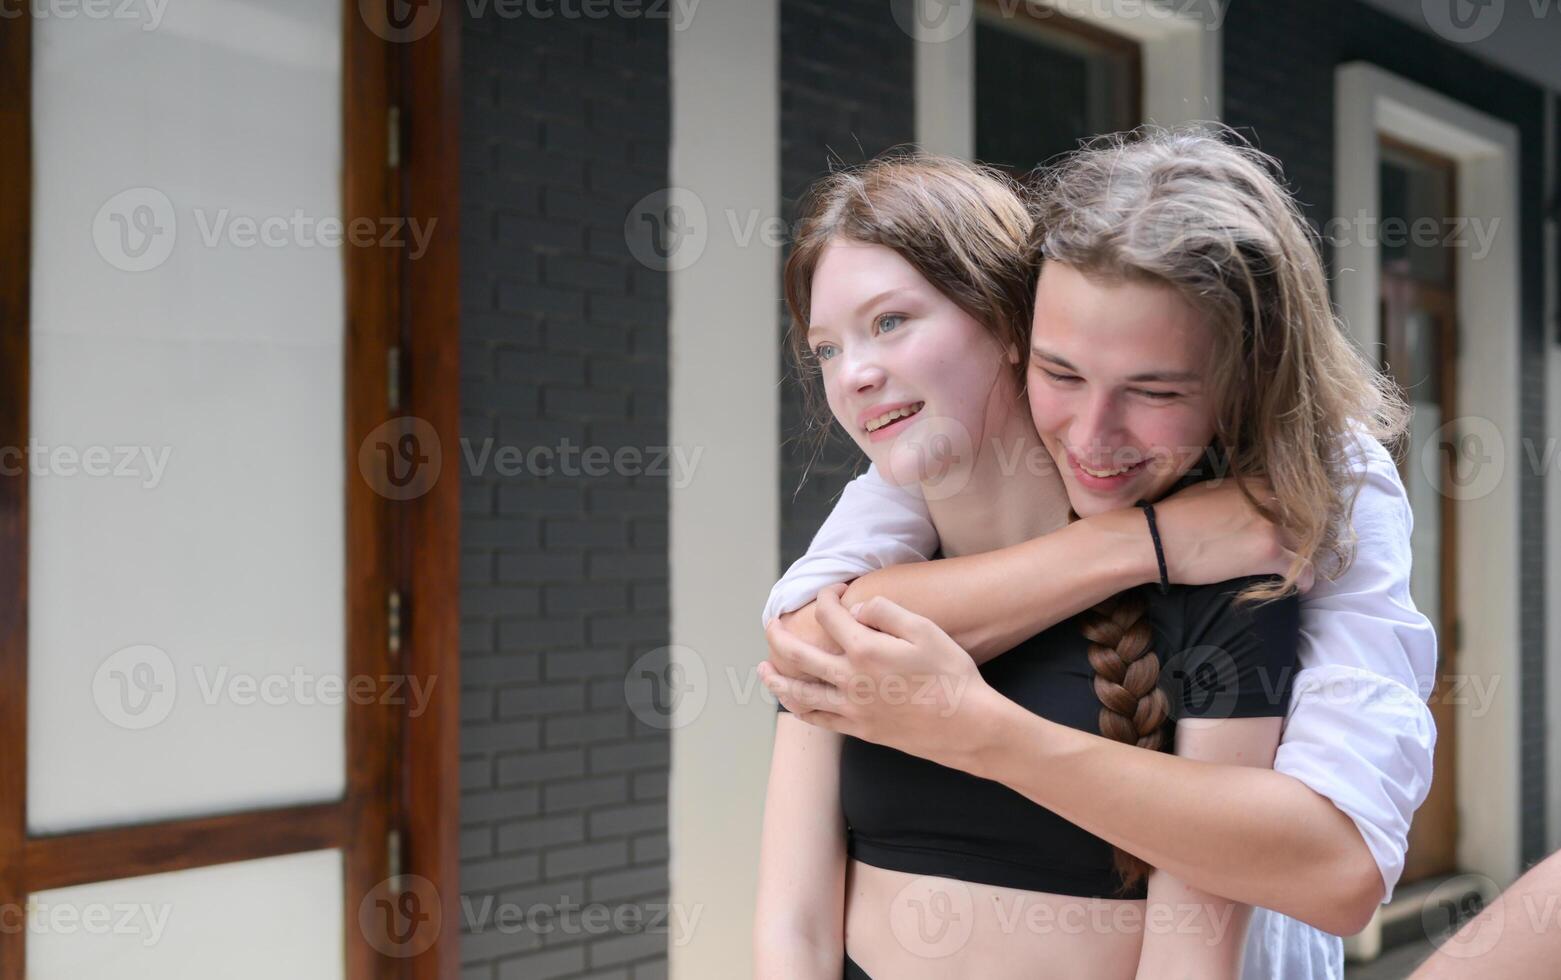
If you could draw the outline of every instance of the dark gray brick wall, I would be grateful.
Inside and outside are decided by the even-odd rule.
[[[789,222],[795,219],[797,201],[813,180],[828,171],[831,164],[862,162],[887,149],[912,143],[915,139],[913,41],[897,24],[909,24],[909,0],[780,0],[781,179],[783,208]],[[782,342],[781,453],[781,569],[801,555],[847,480],[867,467],[865,458],[843,432],[831,424],[829,438],[822,443],[805,430],[804,400],[794,365]],[[897,18],[891,4],[903,8]],[[781,330],[787,319],[782,309]]]
[[[1096,134],[1102,127],[1092,124],[1088,110],[1089,65],[1084,55],[1045,45],[1008,28],[977,21],[971,26],[976,32],[976,90],[975,123],[976,157],[984,162],[1003,166],[1024,174],[1058,154],[1075,149],[1078,139]],[[1108,123],[1104,128],[1119,128]]]
[[[666,474],[569,475],[560,471],[501,473],[492,458],[477,472],[463,458],[462,599],[463,686],[461,888],[471,915],[462,925],[463,977],[496,980],[584,977],[647,980],[665,976],[665,932],[504,929],[483,909],[666,903],[668,732],[640,723],[625,701],[625,676],[637,656],[668,644]],[[462,155],[463,437],[476,457],[487,439],[497,448],[660,447],[667,443],[667,298],[665,276],[635,263],[624,241],[624,220],[636,200],[668,184],[668,22],[654,17],[538,20],[498,16],[493,6],[464,24]]]
[[[1520,212],[1539,215],[1543,199],[1543,91],[1470,55],[1464,47],[1444,41],[1352,0],[1320,0],[1303,4],[1230,3],[1224,25],[1224,110],[1227,123],[1249,129],[1263,148],[1279,157],[1310,218],[1319,225],[1333,213],[1334,99],[1333,72],[1342,62],[1366,61],[1515,125],[1521,134]],[[1502,685],[1517,684],[1520,692],[1521,853],[1526,864],[1546,853],[1545,644],[1546,630],[1544,477],[1521,462],[1520,635],[1520,677],[1499,679]],[[1506,434],[1509,461],[1525,440],[1541,451],[1545,440],[1543,257],[1540,221],[1525,220],[1520,230],[1521,267],[1520,432]],[[1465,343],[1480,344],[1478,333],[1466,335]]]

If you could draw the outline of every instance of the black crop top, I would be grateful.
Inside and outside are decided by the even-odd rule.
[[[1146,885],[1124,891],[1115,872],[1111,845],[1004,785],[849,736],[841,748],[840,797],[848,828],[848,854],[866,864],[894,870],[1049,893],[1105,898],[1143,898]],[[1299,601],[1294,595],[1259,605],[1234,605],[1233,596],[1259,578],[1245,578],[1210,586],[1173,586],[1166,595],[1146,587],[1155,650],[1161,661],[1160,683],[1171,705],[1165,749],[1174,752],[1175,719],[1284,716],[1297,664]],[[1076,616],[1042,632],[979,667],[984,679],[1001,694],[1050,721],[1099,734],[1100,701],[1096,695],[1085,641]]]

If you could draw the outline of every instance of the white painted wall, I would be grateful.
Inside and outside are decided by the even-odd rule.
[[[773,223],[779,210],[778,6],[775,0],[745,0],[741,3],[706,4],[671,39],[672,112],[671,177],[692,228],[670,275],[670,432],[673,445],[702,454],[686,486],[672,486],[670,508],[670,619],[675,662],[686,672],[672,730],[669,823],[671,901],[687,919],[698,916],[691,943],[669,946],[669,977],[679,980],[749,975],[759,836],[776,714],[753,669],[766,653],[758,617],[779,565],[778,251],[761,233],[747,239],[733,232],[752,218]]]

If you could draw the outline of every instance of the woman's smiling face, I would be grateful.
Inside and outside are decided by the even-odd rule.
[[[1049,260],[1043,264],[1036,296],[1027,386],[1033,422],[1062,475],[1073,509],[1081,518],[1132,505],[1139,499],[1156,500],[1199,459],[1214,434],[1212,393],[1207,382],[1213,335],[1197,310],[1171,286],[1143,281],[1095,281],[1073,267]]]
[[[887,478],[901,484],[933,479],[945,472],[949,451],[969,462],[965,447],[979,446],[985,434],[999,432],[1005,396],[1010,405],[1018,392],[1014,379],[1004,354],[993,335],[917,272],[902,256],[888,247],[835,239],[824,248],[811,280],[807,345],[817,359],[829,408],[857,444]]]

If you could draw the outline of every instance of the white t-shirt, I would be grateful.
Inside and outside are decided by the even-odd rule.
[[[1384,901],[1390,899],[1404,865],[1410,819],[1429,791],[1436,731],[1426,700],[1433,687],[1437,660],[1436,635],[1428,619],[1416,609],[1409,594],[1411,510],[1395,464],[1378,440],[1358,433],[1350,450],[1355,472],[1365,476],[1351,515],[1358,541],[1354,563],[1335,581],[1319,575],[1313,589],[1302,597],[1298,671],[1274,766],[1332,801],[1353,820],[1378,864],[1385,886]],[[804,554],[773,588],[763,614],[763,623],[812,601],[820,589],[890,565],[925,560],[937,550],[938,540],[919,488],[892,485],[872,467],[851,482]],[[1339,938],[1277,913],[1255,908],[1247,941],[1243,980],[1343,980],[1342,947]]]

